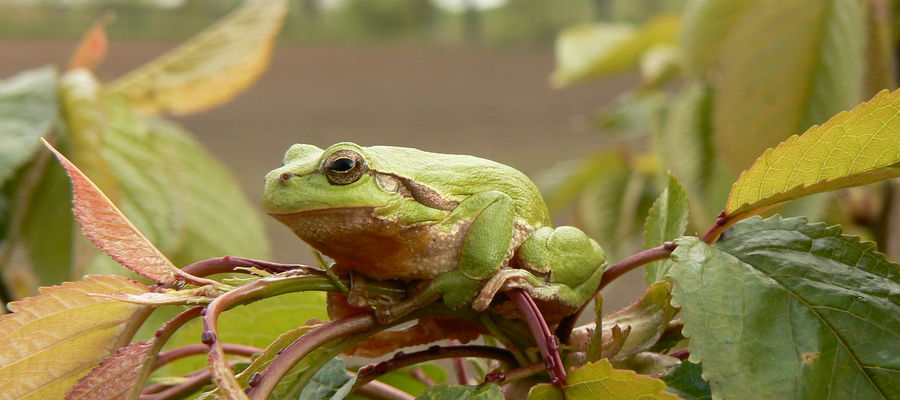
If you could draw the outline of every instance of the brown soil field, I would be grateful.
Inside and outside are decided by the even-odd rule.
[[[236,173],[251,200],[261,196],[263,174],[279,165],[283,153],[293,142],[327,146],[338,141],[352,141],[365,145],[383,144],[413,147],[436,152],[471,154],[500,161],[531,175],[564,159],[583,156],[605,145],[606,137],[586,127],[585,120],[634,82],[630,79],[608,80],[571,89],[553,90],[547,80],[553,68],[552,48],[503,49],[459,47],[372,47],[278,46],[270,68],[255,86],[224,106],[178,120]],[[51,41],[0,41],[0,79],[18,71],[51,63],[63,66],[76,42],[55,40]],[[172,43],[138,42],[112,42],[107,62],[98,73],[104,81],[112,79],[172,48]],[[311,262],[308,250],[287,230],[271,220],[268,225],[276,261]],[[636,298],[642,274],[636,272],[607,289],[609,311]]]

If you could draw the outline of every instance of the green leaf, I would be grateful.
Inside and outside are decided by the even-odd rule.
[[[609,361],[604,359],[594,363],[589,363],[572,371],[569,375],[568,382],[564,388],[565,398],[571,400],[610,399],[677,400],[679,398],[666,392],[666,386],[662,381],[648,376],[638,375],[634,371],[613,369]],[[548,384],[535,385],[529,394],[528,400],[540,400],[561,399],[562,396],[554,395],[551,389],[559,391]]]
[[[751,168],[741,174],[729,194],[726,210],[729,215],[752,215],[780,203],[802,196],[839,188],[859,185],[900,176],[900,89],[890,93],[884,90],[872,99],[846,112],[839,113],[820,126],[814,126],[801,136],[793,136],[773,149],[767,150]]]
[[[644,247],[648,249],[659,246],[666,242],[681,236],[686,228],[689,221],[689,206],[687,196],[674,174],[669,173],[666,187],[662,192],[652,206],[645,221],[644,240]],[[663,262],[657,261],[646,265],[647,272],[646,279],[649,284],[665,278],[661,276],[656,272]]]
[[[4,184],[13,174],[20,167],[31,159],[40,144],[39,138],[47,135],[57,121],[57,95],[56,91],[57,75],[56,70],[50,66],[23,72],[0,82],[0,183]]]
[[[601,132],[626,137],[647,135],[650,131],[655,131],[660,123],[667,99],[665,94],[657,91],[643,91],[636,93],[627,93],[617,98],[614,105],[607,109],[603,110],[593,118],[593,123]]]
[[[835,398],[846,399],[897,398],[900,394],[900,320],[900,306],[897,295],[900,285],[900,266],[876,252],[874,244],[843,235],[838,227],[827,227],[823,224],[808,224],[801,218],[761,220],[757,217],[737,224],[712,247],[693,237],[679,238],[669,276],[674,281],[673,304],[682,308],[683,332],[690,340],[691,361],[702,362],[704,378],[709,380],[714,398],[743,398],[749,393],[758,398],[787,399]]]
[[[340,400],[346,397],[356,380],[356,375],[352,376],[348,374],[342,360],[338,358],[334,358],[325,364],[315,375],[302,391],[299,398],[313,400]]]
[[[668,101],[670,105],[662,127],[654,138],[653,144],[656,151],[662,158],[666,167],[679,178],[690,200],[692,222],[697,226],[709,226],[723,203],[729,186],[734,182],[734,177],[717,163],[713,147],[712,111],[713,91],[710,86],[702,82],[693,82],[686,85]]]
[[[183,114],[196,113],[228,101],[251,85],[267,69],[274,43],[282,24],[287,8],[287,0],[246,0],[242,6],[201,33],[155,60],[110,83],[109,90],[123,98],[130,105],[145,114],[157,115],[162,113]]]
[[[745,169],[766,149],[775,145],[790,135],[822,122],[839,111],[848,109],[860,101],[863,68],[864,40],[863,15],[859,1],[834,0],[752,1],[741,14],[722,45],[721,70],[717,75],[714,117],[716,144],[729,167],[735,172]]]
[[[720,56],[722,44],[745,8],[756,0],[690,0],[685,7],[680,34],[680,43],[685,55],[685,61],[690,71],[696,74],[702,73],[716,62]]]
[[[613,327],[617,325],[622,328],[630,330],[621,349],[611,357],[617,359],[623,359],[642,351],[647,350],[656,343],[667,327],[669,322],[674,316],[676,312],[675,308],[670,305],[672,283],[663,281],[651,284],[642,297],[637,301],[627,307],[604,317],[602,321],[603,337],[611,337]]]
[[[557,66],[551,79],[555,87],[564,87],[588,79],[624,72],[637,67],[644,52],[655,45],[674,43],[679,22],[677,17],[663,16],[652,19],[640,28],[629,24],[598,23],[567,28],[556,39],[556,58]]]
[[[677,368],[661,378],[668,386],[668,391],[676,394],[681,398],[685,400],[711,400],[712,396],[710,392],[709,384],[701,377],[701,365],[687,361],[683,361]]]
[[[311,319],[326,319],[323,294],[318,292],[303,292],[301,293],[291,293],[264,299],[232,309],[221,315],[218,326],[221,340],[225,342],[243,344],[265,349],[284,333],[304,324]],[[202,321],[194,319],[178,331],[166,345],[166,350],[197,343],[203,330]],[[172,376],[185,374],[203,368],[206,360],[199,358],[183,360],[165,367],[161,374]],[[305,328],[279,347],[271,351],[273,355],[309,329]],[[246,384],[247,374],[241,382]]]
[[[433,386],[427,389],[416,398],[419,400],[503,400],[504,398],[500,389],[499,385],[492,383],[476,387],[456,385],[442,384]]]
[[[70,269],[73,261],[74,249],[73,239],[75,222],[71,206],[72,187],[64,170],[57,162],[46,162],[41,176],[35,183],[33,194],[27,204],[18,204],[14,211],[22,216],[21,239],[28,252],[30,268],[38,277],[41,285],[50,285],[57,284],[73,278]]]
[[[559,210],[581,194],[595,180],[602,179],[606,175],[621,177],[625,176],[627,171],[622,155],[612,152],[601,152],[581,159],[564,161],[543,172],[536,180],[551,212]]]

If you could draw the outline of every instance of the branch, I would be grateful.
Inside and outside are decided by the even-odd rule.
[[[457,359],[465,357],[477,357],[497,360],[508,365],[516,365],[516,359],[510,351],[498,347],[478,345],[462,345],[458,346],[432,346],[425,350],[410,353],[398,352],[389,360],[365,366],[359,370],[354,388],[355,389],[389,372],[412,365],[432,360],[452,358]]]
[[[325,273],[317,268],[298,264],[284,264],[241,257],[227,256],[203,260],[194,263],[182,268],[183,271],[192,275],[200,277],[223,273],[246,272],[237,268],[257,268],[274,274],[295,270],[302,270],[308,273]]]
[[[334,286],[326,277],[313,275],[294,275],[290,276],[276,276],[260,279],[239,287],[218,297],[207,305],[203,319],[204,329],[200,340],[209,347],[208,366],[217,385],[226,395],[239,399],[247,399],[246,395],[235,377],[232,369],[227,367],[224,349],[217,339],[217,321],[220,314],[226,310],[237,305],[251,302],[262,298],[271,297],[290,292],[307,290],[332,291],[337,290]]]
[[[157,369],[163,365],[185,357],[200,354],[204,354],[208,351],[209,347],[204,344],[197,343],[181,347],[161,353],[157,357],[153,369]],[[264,349],[239,344],[229,343],[221,343],[225,353],[250,357],[254,355],[263,353]]]
[[[188,395],[195,392],[200,389],[211,381],[211,374],[209,369],[202,369],[186,375],[187,380],[176,385],[172,385],[167,388],[159,390],[169,385],[159,384],[151,385],[144,389],[144,393],[143,391],[138,400],[160,400],[179,399],[184,398]],[[229,367],[233,367],[237,362],[229,362]]]
[[[529,377],[544,371],[546,367],[541,363],[536,363],[506,371],[493,372],[485,376],[484,383],[495,383],[500,384],[505,382],[509,382]]]
[[[289,371],[292,367],[304,357],[317,348],[331,341],[339,338],[373,329],[379,325],[373,313],[369,312],[335,320],[319,326],[299,338],[286,348],[268,365],[264,371],[255,377],[248,394],[252,400],[260,400],[267,399],[278,383]]]
[[[735,222],[736,222],[736,219],[728,215],[724,210],[719,213],[715,222],[702,237],[702,240],[708,244],[712,244],[718,239],[722,232]]]
[[[564,385],[567,379],[566,372],[559,353],[559,344],[556,339],[550,331],[542,315],[530,295],[526,292],[520,289],[514,289],[508,293],[517,306],[530,329],[543,356],[545,365],[551,377],[551,383],[557,386]]]

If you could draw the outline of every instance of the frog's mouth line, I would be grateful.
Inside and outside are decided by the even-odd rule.
[[[323,205],[322,208],[311,209],[300,211],[283,212],[273,211],[266,211],[268,215],[279,219],[283,218],[313,216],[322,216],[338,214],[354,213],[363,212],[370,213],[376,208],[372,206],[361,206],[339,207],[330,207],[324,203],[318,203]]]

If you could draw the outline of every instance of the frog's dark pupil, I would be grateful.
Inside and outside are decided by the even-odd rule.
[[[331,163],[329,167],[332,170],[338,172],[345,172],[351,170],[355,165],[355,160],[348,158],[338,158]]]

